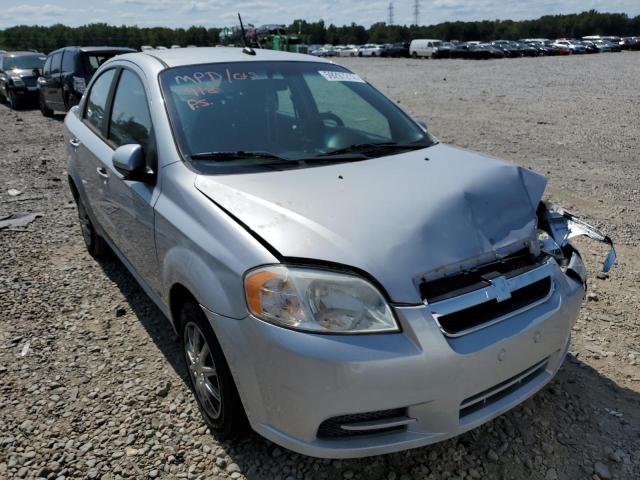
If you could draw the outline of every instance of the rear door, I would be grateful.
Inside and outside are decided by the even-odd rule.
[[[110,69],[103,72],[93,84],[90,91],[81,116],[81,123],[71,132],[70,145],[76,154],[78,171],[81,179],[81,185],[78,186],[86,201],[86,205],[93,216],[94,223],[101,229],[105,229],[109,218],[105,213],[105,202],[109,179],[108,169],[112,161],[113,150],[107,142],[107,115],[117,69]]]
[[[60,80],[61,90],[61,100],[64,106],[64,109],[67,110],[79,102],[79,98],[74,93],[74,74],[76,70],[76,61],[77,51],[74,49],[66,49],[63,54],[61,66]]]
[[[44,89],[45,97],[50,108],[57,110],[65,110],[62,98],[61,69],[62,51],[52,53],[51,58],[50,72],[45,84],[43,85]]]
[[[141,180],[126,180],[110,161],[106,167],[109,177],[105,213],[107,217],[105,225],[109,230],[109,235],[126,258],[152,289],[159,293],[160,286],[154,236],[154,206],[160,191],[156,181],[157,159],[155,138],[144,81],[142,73],[132,68],[121,69],[113,98],[108,130],[108,141],[113,149],[129,144],[138,144],[142,146],[149,174]]]

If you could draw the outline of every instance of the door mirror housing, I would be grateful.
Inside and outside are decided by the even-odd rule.
[[[148,174],[143,150],[141,145],[137,144],[128,144],[118,147],[113,154],[112,161],[115,168],[123,175],[125,179],[139,180]]]

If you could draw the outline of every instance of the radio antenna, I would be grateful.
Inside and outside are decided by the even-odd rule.
[[[256,53],[251,47],[247,45],[246,33],[243,24],[242,19],[240,13],[238,13],[238,17],[240,25],[242,36],[243,44],[244,46],[242,52],[249,55],[256,55]]]

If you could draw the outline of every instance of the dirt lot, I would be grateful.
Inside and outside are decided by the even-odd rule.
[[[207,432],[188,389],[178,343],[166,321],[119,262],[111,258],[97,263],[85,252],[66,181],[62,118],[46,119],[35,109],[15,113],[0,105],[0,216],[17,212],[40,212],[44,215],[22,231],[0,231],[0,478],[123,478],[377,479],[500,478],[557,479],[597,478],[640,479],[640,231],[640,120],[640,52],[573,57],[486,61],[352,59],[339,61],[361,74],[415,116],[425,120],[439,139],[524,164],[549,176],[551,197],[607,231],[617,242],[620,262],[608,278],[595,276],[606,249],[599,245],[581,241],[591,272],[590,295],[574,331],[572,353],[553,383],[520,407],[476,430],[442,444],[401,453],[354,461],[324,461],[290,453],[254,435],[242,442],[220,444]],[[9,188],[23,192],[17,196],[8,195]]]

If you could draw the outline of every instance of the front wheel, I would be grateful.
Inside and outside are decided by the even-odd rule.
[[[21,101],[17,95],[14,90],[9,90],[8,93],[8,99],[10,108],[14,110],[18,110],[21,106]]]
[[[219,344],[201,308],[195,303],[187,302],[181,310],[182,340],[184,358],[188,369],[192,387],[200,410],[205,422],[212,432],[221,439],[233,438],[245,433],[248,422],[233,379]]]

